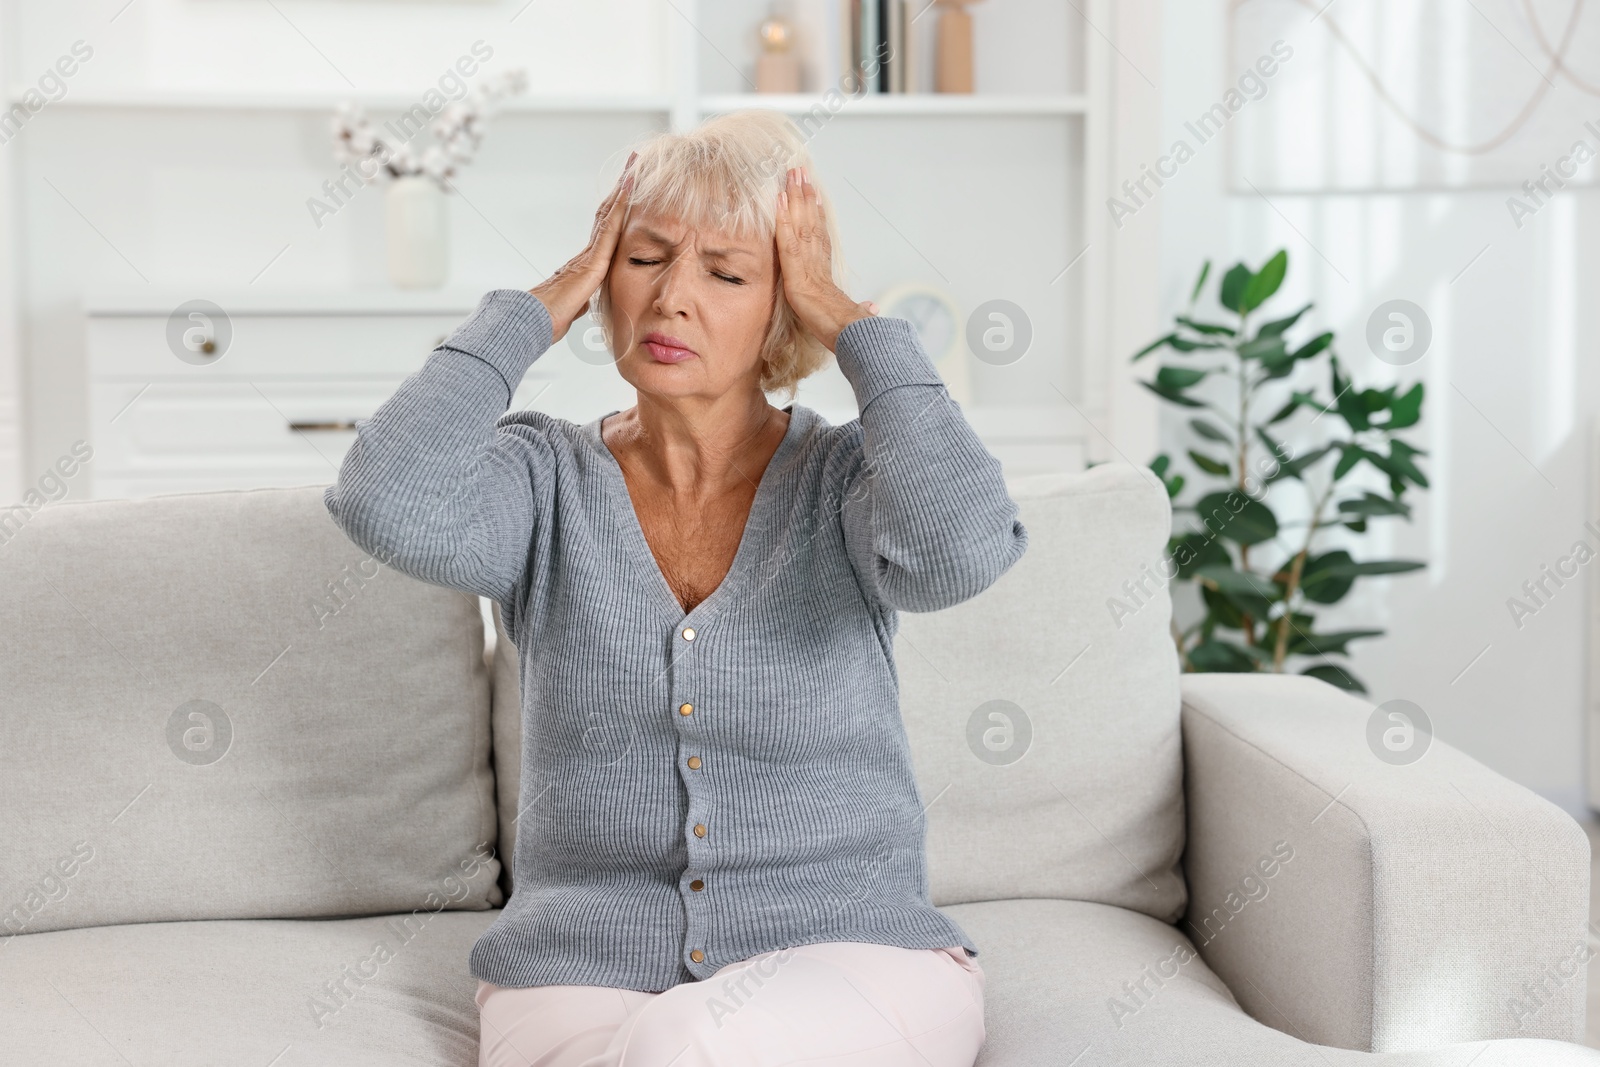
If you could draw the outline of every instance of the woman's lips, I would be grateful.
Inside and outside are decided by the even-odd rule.
[[[695,351],[682,346],[682,342],[677,339],[650,333],[642,342],[656,361],[663,363],[678,363],[696,357]]]

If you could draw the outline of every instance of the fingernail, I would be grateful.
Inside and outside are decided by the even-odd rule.
[[[786,189],[780,192],[779,197],[780,204],[786,211],[788,206]]]

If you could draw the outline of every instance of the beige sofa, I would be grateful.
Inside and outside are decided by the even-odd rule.
[[[515,886],[509,856],[518,814],[541,800],[519,790],[517,666],[503,641],[488,659],[476,600],[396,574],[347,541],[324,512],[320,486],[50,506],[0,548],[0,1063],[27,1065],[474,1065],[479,1031],[466,953]],[[975,937],[988,979],[986,1067],[1131,1065],[1600,1064],[1600,1053],[1582,1049],[1589,852],[1582,830],[1558,809],[1441,742],[1407,767],[1380,761],[1367,746],[1368,703],[1302,677],[1179,676],[1160,561],[1170,518],[1165,495],[1132,467],[1114,465],[1012,484],[1032,541],[1026,557],[983,595],[948,611],[903,616],[896,650],[907,722],[927,809],[931,895]]]

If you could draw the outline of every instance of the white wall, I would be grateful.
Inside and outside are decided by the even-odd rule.
[[[1368,176],[1394,177],[1395,168],[1371,166],[1347,182],[1333,150],[1353,142],[1347,126],[1364,115],[1382,152],[1426,154],[1393,130],[1362,80],[1344,75],[1326,85],[1328,30],[1288,0],[1272,5],[1281,19],[1266,38],[1285,36],[1302,61],[1286,63],[1266,99],[1321,95],[1326,105],[1263,138],[1260,121],[1244,143],[1206,145],[1161,191],[1161,304],[1167,313],[1182,307],[1202,259],[1258,265],[1279,246],[1290,251],[1284,306],[1315,299],[1314,327],[1336,331],[1340,358],[1362,386],[1422,379],[1428,391],[1422,425],[1410,438],[1425,450],[1433,488],[1419,495],[1416,519],[1355,540],[1357,558],[1407,557],[1427,560],[1428,571],[1396,579],[1365,579],[1334,622],[1386,626],[1390,636],[1356,645],[1352,666],[1378,700],[1409,698],[1431,715],[1437,736],[1574,811],[1582,806],[1586,596],[1593,565],[1518,629],[1506,602],[1581,537],[1587,512],[1590,426],[1600,405],[1593,298],[1600,264],[1585,237],[1597,233],[1595,191],[1573,185],[1518,230],[1507,212],[1508,175],[1534,176],[1572,142],[1577,124],[1543,116],[1489,165],[1414,166],[1425,187],[1416,191],[1369,191]],[[1230,68],[1227,0],[1176,0],[1165,5],[1164,129],[1168,143],[1239,75]],[[1456,71],[1458,84],[1471,84],[1480,107],[1432,112],[1445,131],[1464,135],[1495,127],[1537,84],[1537,72],[1476,46],[1471,53],[1505,74],[1498,92],[1485,92],[1482,69]],[[1410,299],[1426,309],[1434,327],[1433,347],[1416,365],[1394,369],[1371,356],[1362,337],[1369,312],[1392,297]],[[1341,190],[1285,190],[1272,182],[1304,171],[1273,157],[1316,150],[1326,152]],[[1600,117],[1600,99],[1576,98],[1565,86],[1546,106]],[[1190,447],[1181,419],[1164,412],[1163,437],[1169,450]],[[1371,2],[1336,7],[1348,24],[1363,25],[1375,17]],[[1460,43],[1433,38],[1421,46],[1450,60]],[[1232,62],[1242,67],[1260,52],[1259,41],[1239,44]],[[1509,28],[1516,9],[1502,4],[1491,12]],[[1471,180],[1471,188],[1444,188],[1453,174]],[[1590,48],[1577,61],[1593,67]],[[1428,93],[1415,94],[1427,115]]]

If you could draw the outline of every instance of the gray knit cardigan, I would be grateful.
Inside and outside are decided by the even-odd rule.
[[[907,319],[867,316],[840,332],[835,357],[856,395],[861,416],[837,427],[796,402],[784,437],[761,478],[731,570],[713,593],[686,616],[650,552],[617,462],[600,435],[600,417],[581,425],[533,410],[507,411],[516,385],[552,342],[550,313],[529,291],[495,289],[360,428],[325,502],[333,518],[354,542],[407,575],[498,601],[521,660],[523,750],[512,898],[470,950],[471,973],[500,987],[576,984],[658,992],[764,952],[831,940],[926,948],[960,945],[978,954],[966,932],[931,903],[925,862],[925,819],[900,710],[893,647],[899,611],[932,612],[978,595],[1021,557],[1028,540],[1000,468],[951,398]]]

